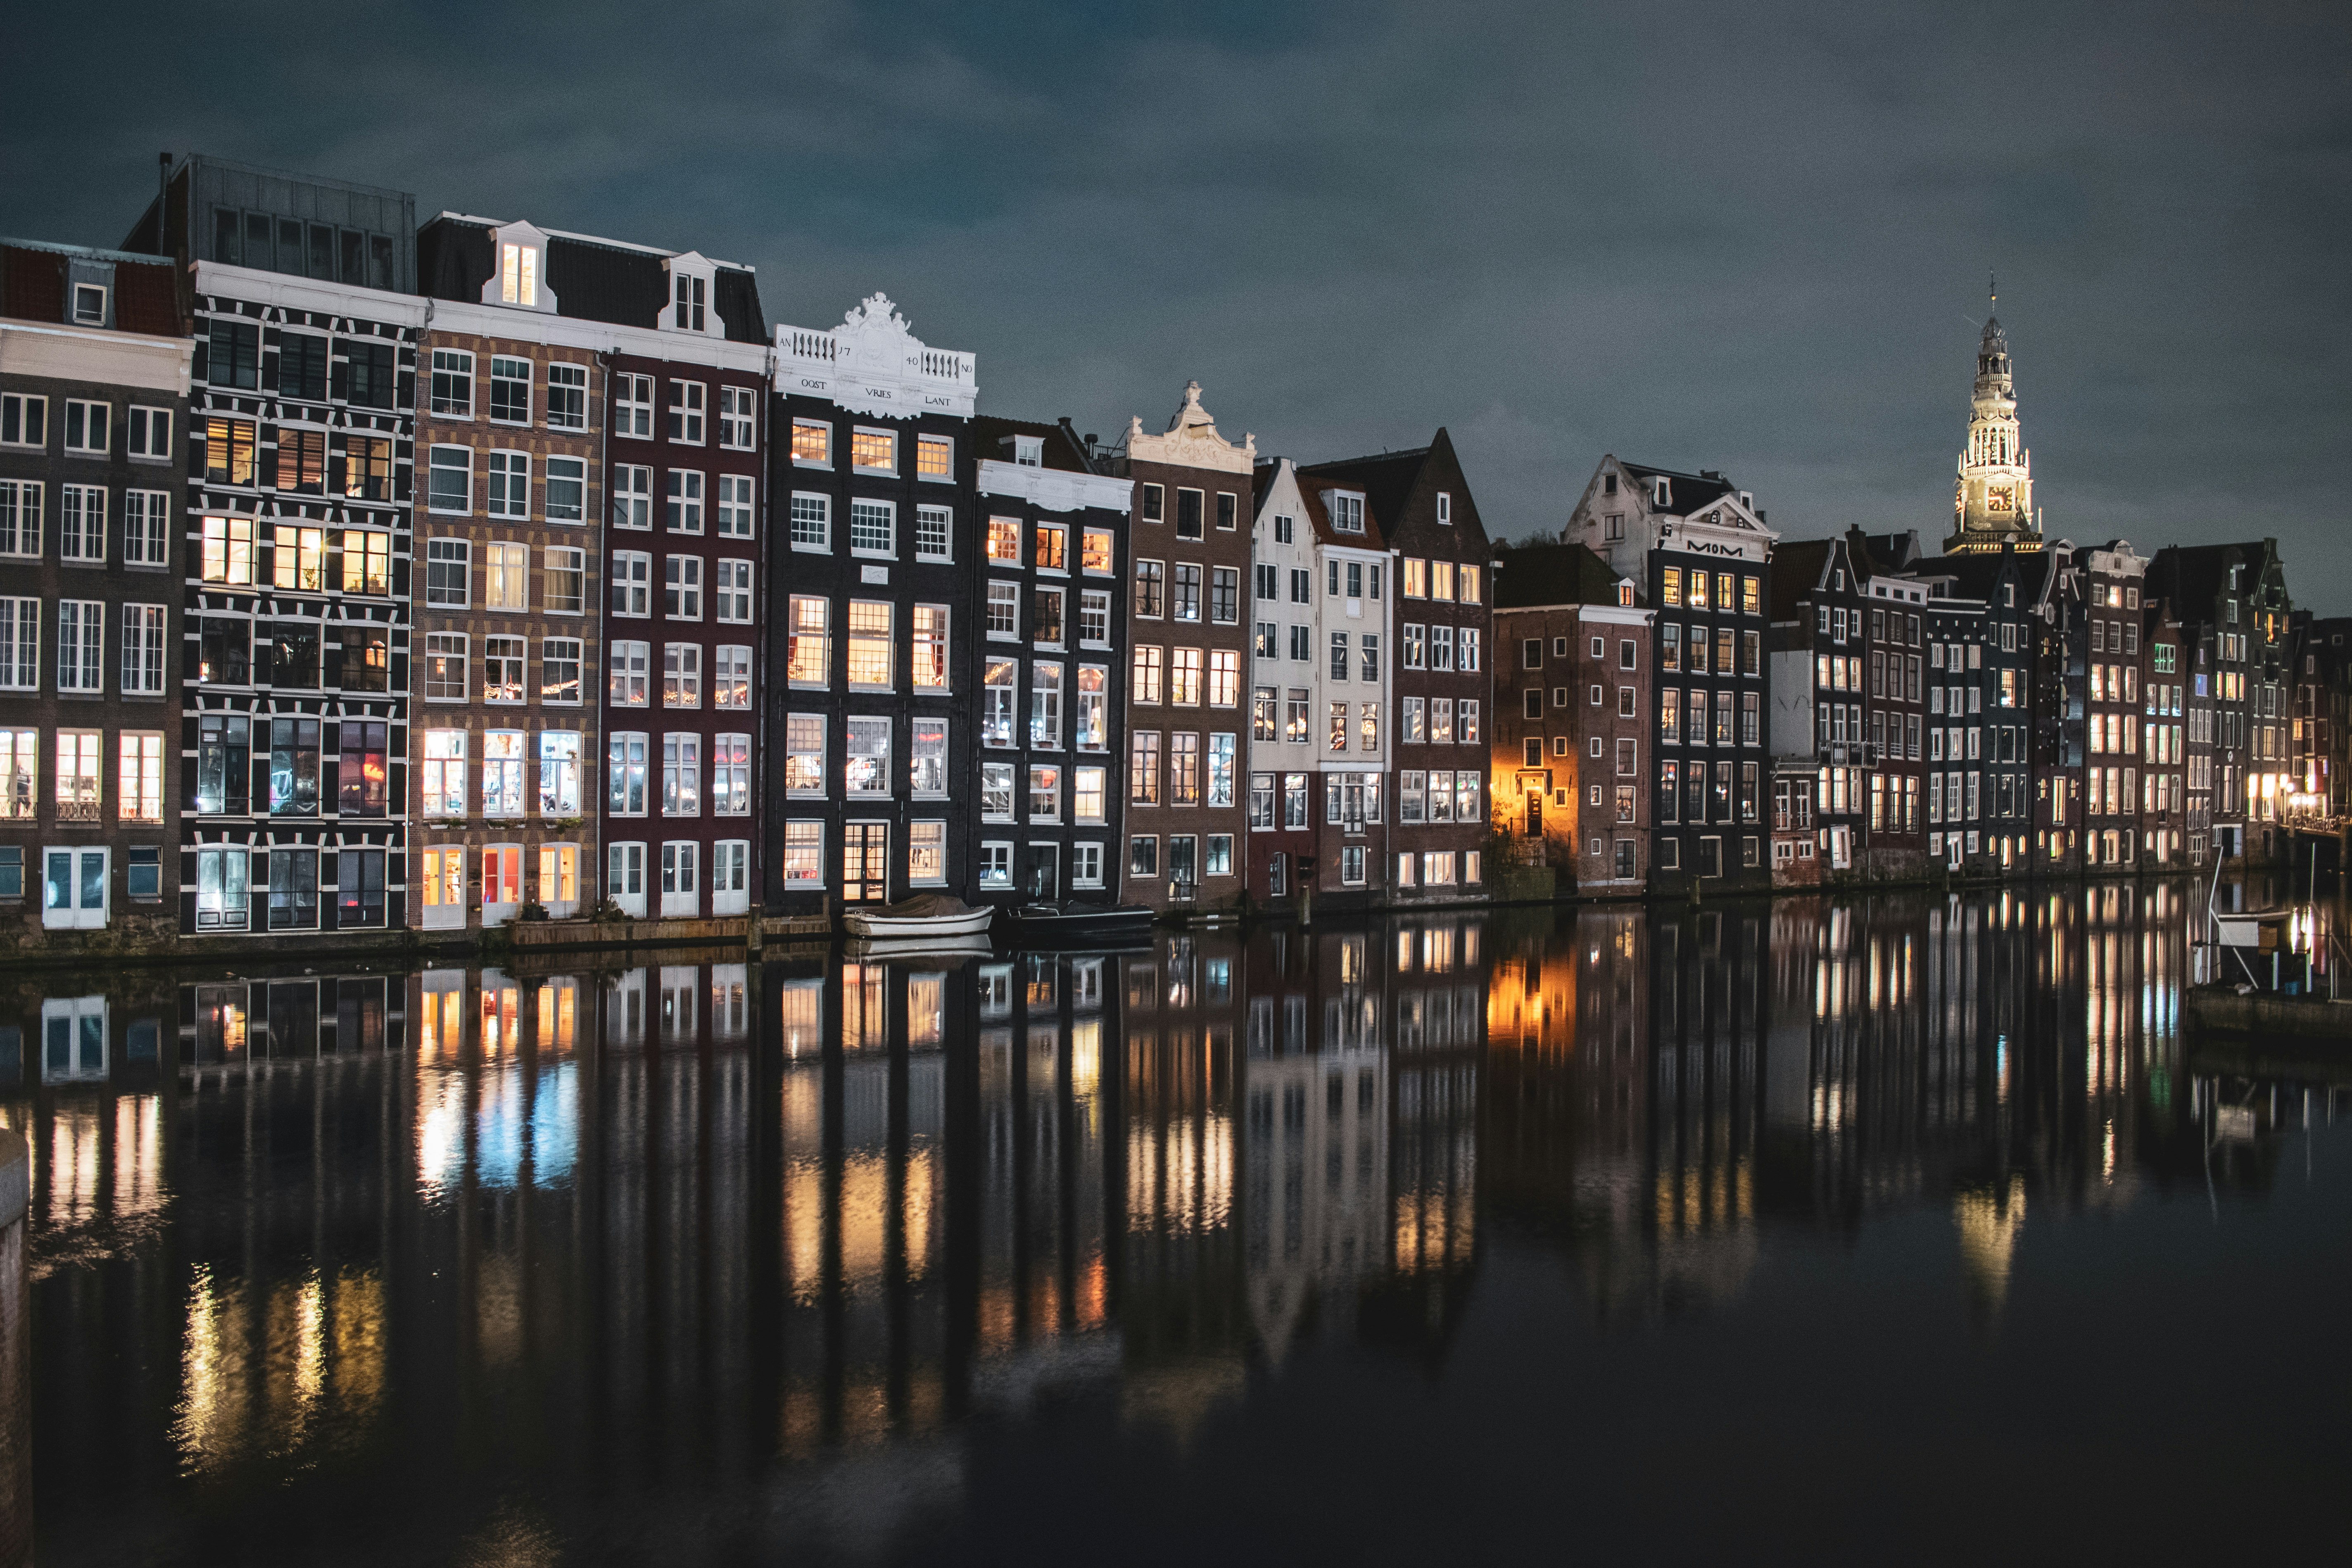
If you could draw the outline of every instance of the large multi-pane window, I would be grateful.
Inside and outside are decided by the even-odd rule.
[[[525,700],[526,638],[511,636],[492,636],[485,637],[483,700],[493,703],[520,703]]]
[[[124,605],[121,638],[121,689],[125,695],[158,695],[163,691],[165,606],[132,604]]]
[[[643,816],[646,809],[647,762],[647,736],[641,732],[614,732],[608,736],[606,769],[607,787],[607,808],[610,815]]]
[[[247,518],[205,517],[201,521],[199,573],[201,580],[230,585],[251,585],[254,581],[254,523]]]
[[[702,668],[702,648],[700,645],[670,643],[664,647],[663,706],[671,709],[688,709],[701,707]]]
[[[754,480],[747,476],[721,474],[718,479],[716,532],[721,538],[751,539],[754,530]]]
[[[943,605],[919,605],[912,607],[910,676],[912,687],[918,690],[944,690],[948,688],[949,609]]]
[[[1061,744],[1063,683],[1063,666],[1057,661],[1039,660],[1032,666],[1032,693],[1029,745],[1057,750]]]
[[[163,820],[163,738],[161,733],[124,731],[119,735],[118,815],[121,821],[137,824],[157,824]]]
[[[58,643],[57,688],[61,692],[95,693],[103,689],[104,605],[102,602],[67,599],[57,602]]]
[[[662,736],[661,811],[667,816],[696,816],[700,815],[700,763],[701,737],[692,732],[667,732]]]
[[[484,734],[481,777],[481,809],[486,817],[520,817],[525,810],[524,777],[526,736],[520,731],[492,730]]]
[[[577,731],[542,731],[539,736],[539,808],[542,817],[557,819],[577,816],[581,809],[580,769],[581,736]]]
[[[789,795],[811,795],[824,793],[825,721],[822,714],[793,713],[786,716],[784,787]]]
[[[853,689],[888,689],[892,683],[892,607],[888,603],[854,600],[849,604],[848,628],[848,683]]]
[[[425,637],[425,695],[428,700],[465,700],[468,688],[468,637],[465,634],[432,633]]]
[[[712,650],[710,676],[711,707],[718,709],[747,709],[751,706],[751,648],[747,645],[721,645]]]
[[[846,722],[845,787],[848,795],[889,795],[890,721],[883,718],[850,718]]]
[[[794,491],[790,501],[790,541],[795,549],[830,551],[831,500],[823,495]]]
[[[853,552],[895,555],[895,510],[891,503],[855,499],[850,505],[850,545]]]
[[[427,540],[426,605],[433,608],[462,609],[468,607],[470,594],[470,542],[465,539],[437,538]]]
[[[1014,744],[1014,714],[1018,662],[1011,659],[992,659],[984,665],[981,724],[982,745],[992,747],[1009,747]]]
[[[751,809],[750,772],[750,736],[744,733],[721,733],[715,738],[712,749],[710,800],[714,816],[747,816]]]
[[[787,673],[790,685],[819,688],[828,683],[830,657],[830,602],[823,597],[793,595],[789,603]]]

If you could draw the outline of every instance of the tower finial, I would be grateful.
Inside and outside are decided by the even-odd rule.
[[[1989,297],[1990,301],[1997,306],[1997,278],[1995,274],[1989,272]]]

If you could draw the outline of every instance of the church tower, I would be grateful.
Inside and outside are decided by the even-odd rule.
[[[1958,456],[1953,533],[1946,542],[1947,552],[1994,552],[2009,542],[2021,550],[2038,550],[2042,544],[2040,520],[2033,505],[2030,454],[2021,447],[2009,347],[1997,317],[1988,319],[1980,341],[1967,448]]]

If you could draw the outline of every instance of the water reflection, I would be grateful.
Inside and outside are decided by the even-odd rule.
[[[2179,1022],[2189,897],[2168,885],[2054,894],[1429,916],[1366,926],[1168,933],[1133,952],[727,963],[116,982],[65,1001],[24,988],[0,1037],[1,1119],[33,1146],[37,1399],[58,1415],[36,1453],[47,1549],[68,1562],[130,1527],[166,1542],[272,1495],[361,1513],[401,1552],[460,1554],[674,1501],[678,1490],[868,1474],[911,1507],[964,1497],[976,1426],[1091,1408],[1128,1438],[1191,1447],[1315,1345],[1441,1369],[1502,1241],[1557,1258],[1591,1321],[1605,1329],[1736,1310],[1775,1252],[1914,1215],[1944,1226],[1951,1290],[1979,1333],[2001,1322],[2032,1227],[2169,1194],[2266,1191],[2286,1136],[2336,1109],[2337,1092],[2200,1072]],[[834,1482],[749,1532],[759,1542],[886,1536],[896,1527]],[[366,1478],[425,1458],[467,1479],[388,1509]]]

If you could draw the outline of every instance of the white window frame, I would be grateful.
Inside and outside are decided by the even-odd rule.
[[[719,388],[719,446],[724,449],[750,451],[757,447],[757,406],[760,394],[753,388],[721,384]]]
[[[551,524],[562,523],[583,524],[587,521],[589,485],[588,465],[584,458],[552,453],[544,459],[544,475],[542,482],[542,510],[545,521]],[[558,484],[576,488],[577,501],[558,502]]]
[[[885,428],[853,425],[849,447],[852,472],[859,474],[871,474],[896,477],[899,470],[898,460],[898,433]],[[880,437],[889,444],[890,461],[887,466],[876,466],[858,462],[856,458],[859,437]]]
[[[613,528],[634,531],[650,531],[653,527],[652,509],[654,502],[653,468],[646,465],[618,464],[614,466],[611,502]]]
[[[584,431],[588,426],[587,412],[589,374],[587,365],[562,361],[550,361],[546,367],[546,424],[550,429]],[[573,395],[577,397],[578,410],[576,416],[568,410],[559,412],[560,405],[571,402]]]
[[[173,410],[135,405],[128,409],[126,422],[126,455],[131,459],[141,461],[171,461],[176,455],[172,445]]]
[[[647,640],[621,639],[610,642],[607,661],[608,705],[617,708],[644,709],[650,707],[650,660],[652,646]]]
[[[750,646],[720,644],[715,647],[709,676],[711,695],[710,706],[715,710],[744,710],[752,707],[752,650]]]
[[[427,410],[431,417],[470,421],[473,417],[474,354],[467,350],[435,348],[430,356]]]
[[[734,558],[720,558],[713,563],[716,570],[710,592],[714,621],[723,624],[750,624],[753,617],[754,593],[752,584],[753,563],[748,560]]]
[[[791,493],[788,527],[791,548],[796,552],[832,554],[831,532],[832,518],[831,497],[821,493],[794,490]]]
[[[716,512],[714,531],[717,537],[747,541],[754,537],[756,489],[755,480],[749,476],[721,473],[717,476]]]
[[[618,618],[644,619],[651,617],[651,573],[653,557],[649,552],[615,550],[610,552],[612,595],[609,613]]]
[[[42,552],[43,521],[45,486],[42,481],[0,478],[0,556],[38,559]]]
[[[163,695],[164,688],[166,609],[164,605],[131,603],[122,606],[121,690],[123,695]]]
[[[107,489],[105,486],[60,483],[58,512],[59,563],[76,565],[104,565],[107,553]]]
[[[850,502],[849,533],[850,553],[853,557],[875,559],[897,559],[896,503],[867,498],[854,498]],[[877,545],[857,543],[860,523],[871,526],[877,515],[884,531],[884,543]]]
[[[428,512],[445,515],[471,515],[471,484],[474,450],[469,447],[435,443],[428,449],[426,496]],[[464,494],[462,505],[445,505],[434,483],[436,477],[445,474],[463,474]],[[442,460],[445,454],[462,460],[446,462]]]
[[[708,383],[697,380],[672,378],[668,380],[669,399],[666,406],[665,435],[668,443],[699,447],[707,445],[706,424],[709,402]]]
[[[59,695],[97,696],[104,691],[105,604],[101,601],[62,599],[57,601],[56,680]]]
[[[663,489],[664,523],[666,532],[700,537],[705,531],[707,492],[703,470],[668,468]]]
[[[662,614],[667,620],[698,622],[704,618],[705,562],[698,554],[669,553],[664,556],[663,604]]]
[[[952,509],[947,506],[924,504],[916,507],[915,557],[919,562],[952,563]]]
[[[61,430],[62,450],[68,455],[106,457],[111,454],[111,404],[104,401],[68,398],[65,400],[65,416]]]
[[[535,370],[529,358],[493,353],[489,362],[490,402],[486,411],[489,424],[512,427],[527,427],[532,423],[531,412]],[[519,384],[523,402],[521,418],[504,417],[496,413],[500,390],[513,390]],[[520,375],[510,373],[520,368]]]

